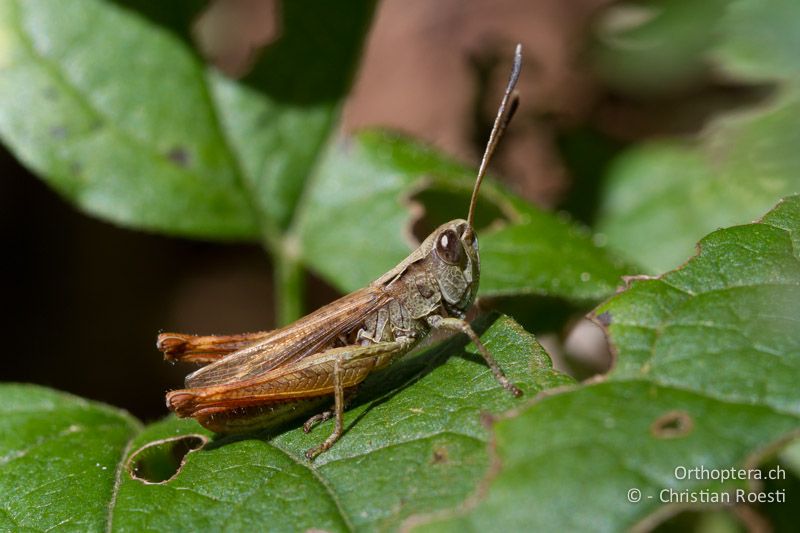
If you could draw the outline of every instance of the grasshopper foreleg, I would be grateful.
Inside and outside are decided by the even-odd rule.
[[[461,332],[467,335],[477,348],[479,352],[486,362],[494,376],[501,386],[517,397],[522,396],[522,391],[512,383],[508,379],[489,351],[483,344],[468,322],[460,319],[451,317],[445,318],[438,315],[431,315],[427,319],[430,326],[436,329],[446,329]]]

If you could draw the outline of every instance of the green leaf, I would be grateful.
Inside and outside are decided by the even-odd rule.
[[[0,136],[16,155],[60,192],[85,211],[120,224],[181,234],[239,237],[257,234],[256,222],[241,187],[234,157],[226,146],[210,97],[204,68],[179,39],[114,6],[100,1],[81,0],[74,2],[4,2],[0,8],[0,32],[3,36],[0,84]]]
[[[346,433],[332,449],[310,464],[302,457],[305,450],[321,442],[332,430],[332,421],[320,425],[308,436],[297,427],[273,437],[254,435],[214,440],[199,451],[188,453],[178,475],[163,483],[145,483],[131,476],[131,467],[151,449],[148,445],[166,445],[182,437],[208,438],[209,433],[194,422],[171,417],[139,431],[129,418],[109,409],[35,387],[0,385],[0,403],[4,408],[0,422],[0,483],[4,483],[0,520],[8,519],[12,530],[22,525],[41,530],[91,512],[91,518],[77,524],[81,530],[98,530],[110,523],[110,530],[260,530],[268,524],[270,531],[374,529],[393,529],[411,515],[444,509],[466,499],[489,465],[487,442],[489,434],[481,413],[501,413],[521,402],[499,387],[491,373],[470,345],[465,352],[462,339],[456,337],[405,359],[369,380],[356,398],[356,405],[345,414]],[[542,390],[571,383],[571,379],[553,370],[549,358],[533,337],[507,317],[479,323],[482,339],[511,379],[531,398]],[[91,489],[58,500],[60,514],[42,515],[39,508],[50,494],[92,482]],[[28,449],[32,443],[47,443],[52,435],[60,436],[49,449],[37,444],[38,456]],[[16,409],[36,412],[35,422],[13,414]],[[81,426],[80,437],[68,428]],[[19,493],[30,494],[24,502]],[[113,483],[118,469],[119,483]]]
[[[791,0],[727,0],[723,2],[649,2],[655,16],[605,42],[601,54],[604,65],[620,63],[606,70],[610,80],[620,74],[623,83],[634,87],[644,75],[660,87],[670,86],[662,77],[673,75],[669,68],[658,68],[661,51],[673,47],[680,36],[671,31],[673,18],[685,27],[703,29],[685,61],[714,62],[715,67],[741,83],[774,83],[778,86],[772,97],[745,113],[728,113],[713,120],[697,138],[691,140],[646,142],[627,151],[611,167],[602,201],[597,229],[608,237],[609,245],[625,253],[653,273],[673,268],[691,252],[692,246],[701,236],[719,227],[751,221],[784,196],[800,192],[800,156],[796,148],[800,140],[800,85],[797,74],[800,64],[796,61],[797,35],[794,22],[800,17],[800,4]],[[636,75],[621,74],[633,63]]]
[[[696,83],[706,69],[703,54],[714,42],[717,33],[708,30],[717,24],[731,0],[707,0],[703,2],[695,2],[691,0],[654,0],[646,2],[621,2],[600,14],[596,23],[593,47],[590,49],[593,66],[603,81],[615,90],[635,96],[655,96],[668,93]]]
[[[289,1],[281,5],[282,24],[279,39],[265,49],[249,74],[240,82],[234,82],[221,76],[212,76],[212,91],[227,140],[236,156],[243,176],[246,194],[251,197],[252,207],[269,227],[284,231],[290,224],[309,175],[317,164],[325,141],[336,124],[340,104],[347,94],[360,55],[363,38],[367,32],[373,9],[374,0],[356,0],[342,10],[340,5],[322,0]]]
[[[140,424],[123,412],[66,394],[31,385],[3,384],[0,388],[0,529],[6,531],[42,531],[56,529],[78,531],[101,531],[106,528],[108,509],[116,482],[121,461],[128,452],[127,445],[131,437],[140,430]]]
[[[597,301],[613,293],[620,284],[621,276],[639,270],[626,264],[605,248],[605,242],[594,238],[587,229],[563,219],[557,219],[533,207],[516,202],[514,206],[516,213],[515,222],[495,231],[488,231],[481,241],[481,294],[487,296],[503,296],[519,294],[528,294],[558,297],[577,302]]]
[[[797,333],[797,320],[800,315],[800,263],[796,241],[800,231],[800,197],[794,196],[782,203],[759,223],[725,229],[712,233],[700,242],[701,253],[682,268],[655,279],[637,281],[624,293],[599,309],[600,313],[609,313],[612,321],[609,330],[620,352],[627,354],[610,376],[621,379],[645,376],[651,381],[696,391],[725,400],[769,406],[776,410],[800,415],[800,400],[792,370],[800,366],[800,338]],[[715,366],[717,357],[724,357],[726,373],[717,372],[709,383],[707,372]]]
[[[316,272],[346,292],[363,286],[399,262],[413,246],[411,227],[415,221],[411,213],[419,212],[420,196],[432,199],[425,206],[436,224],[455,218],[465,218],[476,171],[441,156],[434,151],[404,138],[383,132],[363,132],[350,141],[331,145],[321,163],[298,213],[295,237],[301,258]],[[560,297],[573,301],[596,301],[613,293],[622,275],[633,270],[592,240],[588,231],[574,223],[553,216],[523,202],[489,180],[483,185],[477,215],[482,268],[480,294],[486,296],[529,294]],[[497,218],[505,222],[479,229]]]
[[[719,21],[723,38],[713,51],[718,60],[726,69],[739,76],[751,79],[791,81],[794,86],[798,83],[796,77],[800,72],[800,67],[795,52],[800,44],[800,36],[797,31],[797,23],[798,4],[792,0],[728,0],[729,5],[723,19]]]
[[[478,503],[450,512],[448,517],[419,518],[415,521],[435,530],[583,530],[618,531],[664,517],[663,503],[675,494],[735,494],[748,486],[741,480],[723,482],[706,479],[685,479],[676,468],[755,468],[777,443],[786,442],[800,429],[800,391],[795,377],[800,373],[800,334],[797,327],[800,305],[800,195],[786,199],[758,223],[720,230],[701,240],[699,253],[681,268],[657,278],[633,280],[629,288],[597,309],[599,320],[605,323],[617,353],[617,366],[606,379],[540,399],[508,416],[495,426],[496,467],[484,483],[487,488]],[[629,489],[641,490],[642,500],[633,504],[626,499]]]
[[[282,10],[282,37],[263,54],[251,77],[273,72],[270,83],[232,82],[209,70],[181,38],[112,3],[95,0],[56,3],[36,0],[4,2],[0,8],[0,136],[18,157],[67,198],[87,212],[119,224],[174,234],[221,239],[257,239],[276,235],[285,224],[318,150],[328,134],[353,70],[372,5],[368,0],[341,10],[326,2],[289,2]]]

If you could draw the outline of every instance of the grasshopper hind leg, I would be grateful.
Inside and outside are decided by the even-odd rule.
[[[334,430],[328,438],[320,445],[306,451],[305,455],[307,459],[312,460],[320,454],[330,449],[343,433],[344,423],[345,390],[354,390],[356,385],[362,381],[371,371],[385,366],[398,357],[406,353],[415,343],[413,338],[403,338],[389,342],[385,342],[364,346],[354,346],[339,348],[331,351],[334,358],[332,372],[333,381],[334,403],[333,414],[335,418]],[[313,417],[306,424],[311,426],[318,421]],[[332,417],[321,412],[320,421],[326,417]],[[360,376],[355,380],[351,378],[355,375]]]
[[[165,360],[204,364],[213,363],[238,350],[251,345],[268,337],[273,332],[267,331],[231,335],[209,336],[175,333],[162,333],[158,335],[157,344],[157,349],[163,353]]]
[[[341,437],[343,430],[344,394],[343,395],[341,360],[337,359],[334,363],[333,373],[334,389],[334,399],[335,423],[334,430],[328,438],[320,445],[306,451],[305,455],[307,459],[312,460],[321,453],[327,450]]]
[[[311,417],[303,424],[303,429],[304,433],[310,433],[317,425],[334,417],[335,413],[335,405],[330,408]],[[350,403],[357,393],[357,387],[352,387],[344,390],[344,409],[347,409]]]

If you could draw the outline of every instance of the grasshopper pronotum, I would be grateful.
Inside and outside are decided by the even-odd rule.
[[[335,416],[335,426],[331,435],[320,445],[307,451],[309,460],[330,448],[342,434],[345,402],[370,373],[385,367],[408,352],[434,328],[463,332],[473,341],[499,383],[517,397],[522,392],[507,379],[490,353],[464,318],[477,293],[480,269],[477,238],[473,226],[474,211],[480,185],[498,141],[516,109],[517,99],[512,93],[521,71],[521,46],[517,45],[511,74],[480,165],[469,206],[468,217],[447,222],[435,230],[420,246],[398,265],[366,287],[343,297],[285,327],[272,331],[226,336],[200,336],[170,333],[159,334],[157,345],[167,359],[207,364],[185,378],[186,388],[169,392],[166,397],[168,407],[181,417],[193,417],[205,427],[220,433],[242,432],[273,426],[322,406],[333,394],[334,406],[310,418],[303,426],[307,433],[317,423]]]

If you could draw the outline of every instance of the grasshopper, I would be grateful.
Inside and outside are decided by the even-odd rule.
[[[512,70],[478,172],[470,201],[467,220],[457,219],[441,225],[402,262],[366,287],[347,295],[278,330],[226,336],[203,336],[169,333],[159,334],[157,346],[167,360],[193,362],[207,365],[186,376],[185,388],[166,393],[167,406],[180,417],[194,417],[203,426],[217,433],[235,433],[275,427],[312,410],[320,410],[333,397],[333,406],[311,417],[302,426],[307,433],[318,423],[335,417],[334,430],[323,443],[304,453],[310,461],[331,447],[343,434],[343,411],[359,385],[370,373],[383,368],[412,350],[433,328],[465,333],[475,345],[501,386],[516,396],[523,394],[505,375],[465,318],[478,290],[480,267],[477,236],[473,227],[473,217],[479,189],[494,150],[517,106],[518,98],[513,92],[521,71],[521,46],[517,44]]]

